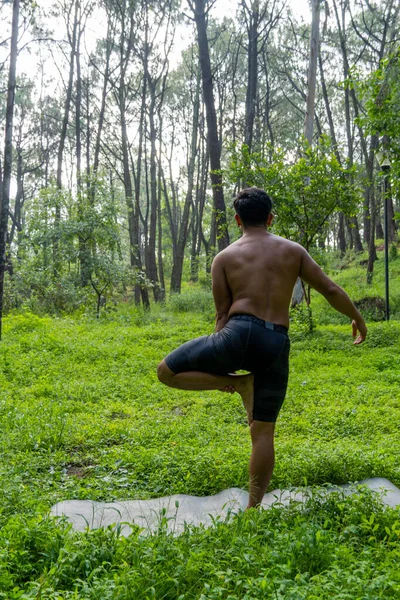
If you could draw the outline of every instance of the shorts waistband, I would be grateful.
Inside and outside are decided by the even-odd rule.
[[[272,323],[261,319],[252,315],[246,314],[235,314],[230,317],[229,321],[230,320],[239,320],[250,321],[255,323],[265,328],[282,333],[288,335],[288,327],[281,325]]]

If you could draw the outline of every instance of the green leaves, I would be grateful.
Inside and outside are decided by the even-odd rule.
[[[267,147],[264,154],[258,153],[250,154],[246,146],[233,149],[230,166],[226,176],[232,182],[245,181],[246,185],[262,187],[272,196],[274,203],[273,211],[275,215],[273,230],[284,237],[300,242],[308,249],[314,244],[318,236],[324,237],[328,228],[328,220],[333,213],[341,211],[349,215],[354,214],[361,197],[360,191],[353,181],[355,170],[340,165],[333,151],[330,141],[327,137],[322,137],[313,149],[304,144],[302,157],[293,161],[281,151]]]

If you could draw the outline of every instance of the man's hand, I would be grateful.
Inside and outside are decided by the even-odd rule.
[[[362,343],[365,339],[367,335],[367,328],[364,321],[363,320],[358,322],[357,323],[354,319],[352,322],[352,332],[353,338],[356,338],[354,342],[354,345],[358,345]],[[359,330],[359,334],[357,338],[357,333]]]

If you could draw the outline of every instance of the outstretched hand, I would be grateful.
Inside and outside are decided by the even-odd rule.
[[[364,322],[360,323],[357,323],[354,319],[352,322],[352,332],[353,338],[356,338],[354,342],[354,345],[358,345],[362,343],[366,339],[367,333],[367,328]],[[357,337],[357,332],[359,332],[359,334]]]

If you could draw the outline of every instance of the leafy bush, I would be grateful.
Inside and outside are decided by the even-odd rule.
[[[212,293],[207,291],[194,290],[194,291],[171,295],[170,304],[171,309],[178,312],[203,312],[209,314],[215,313]]]

